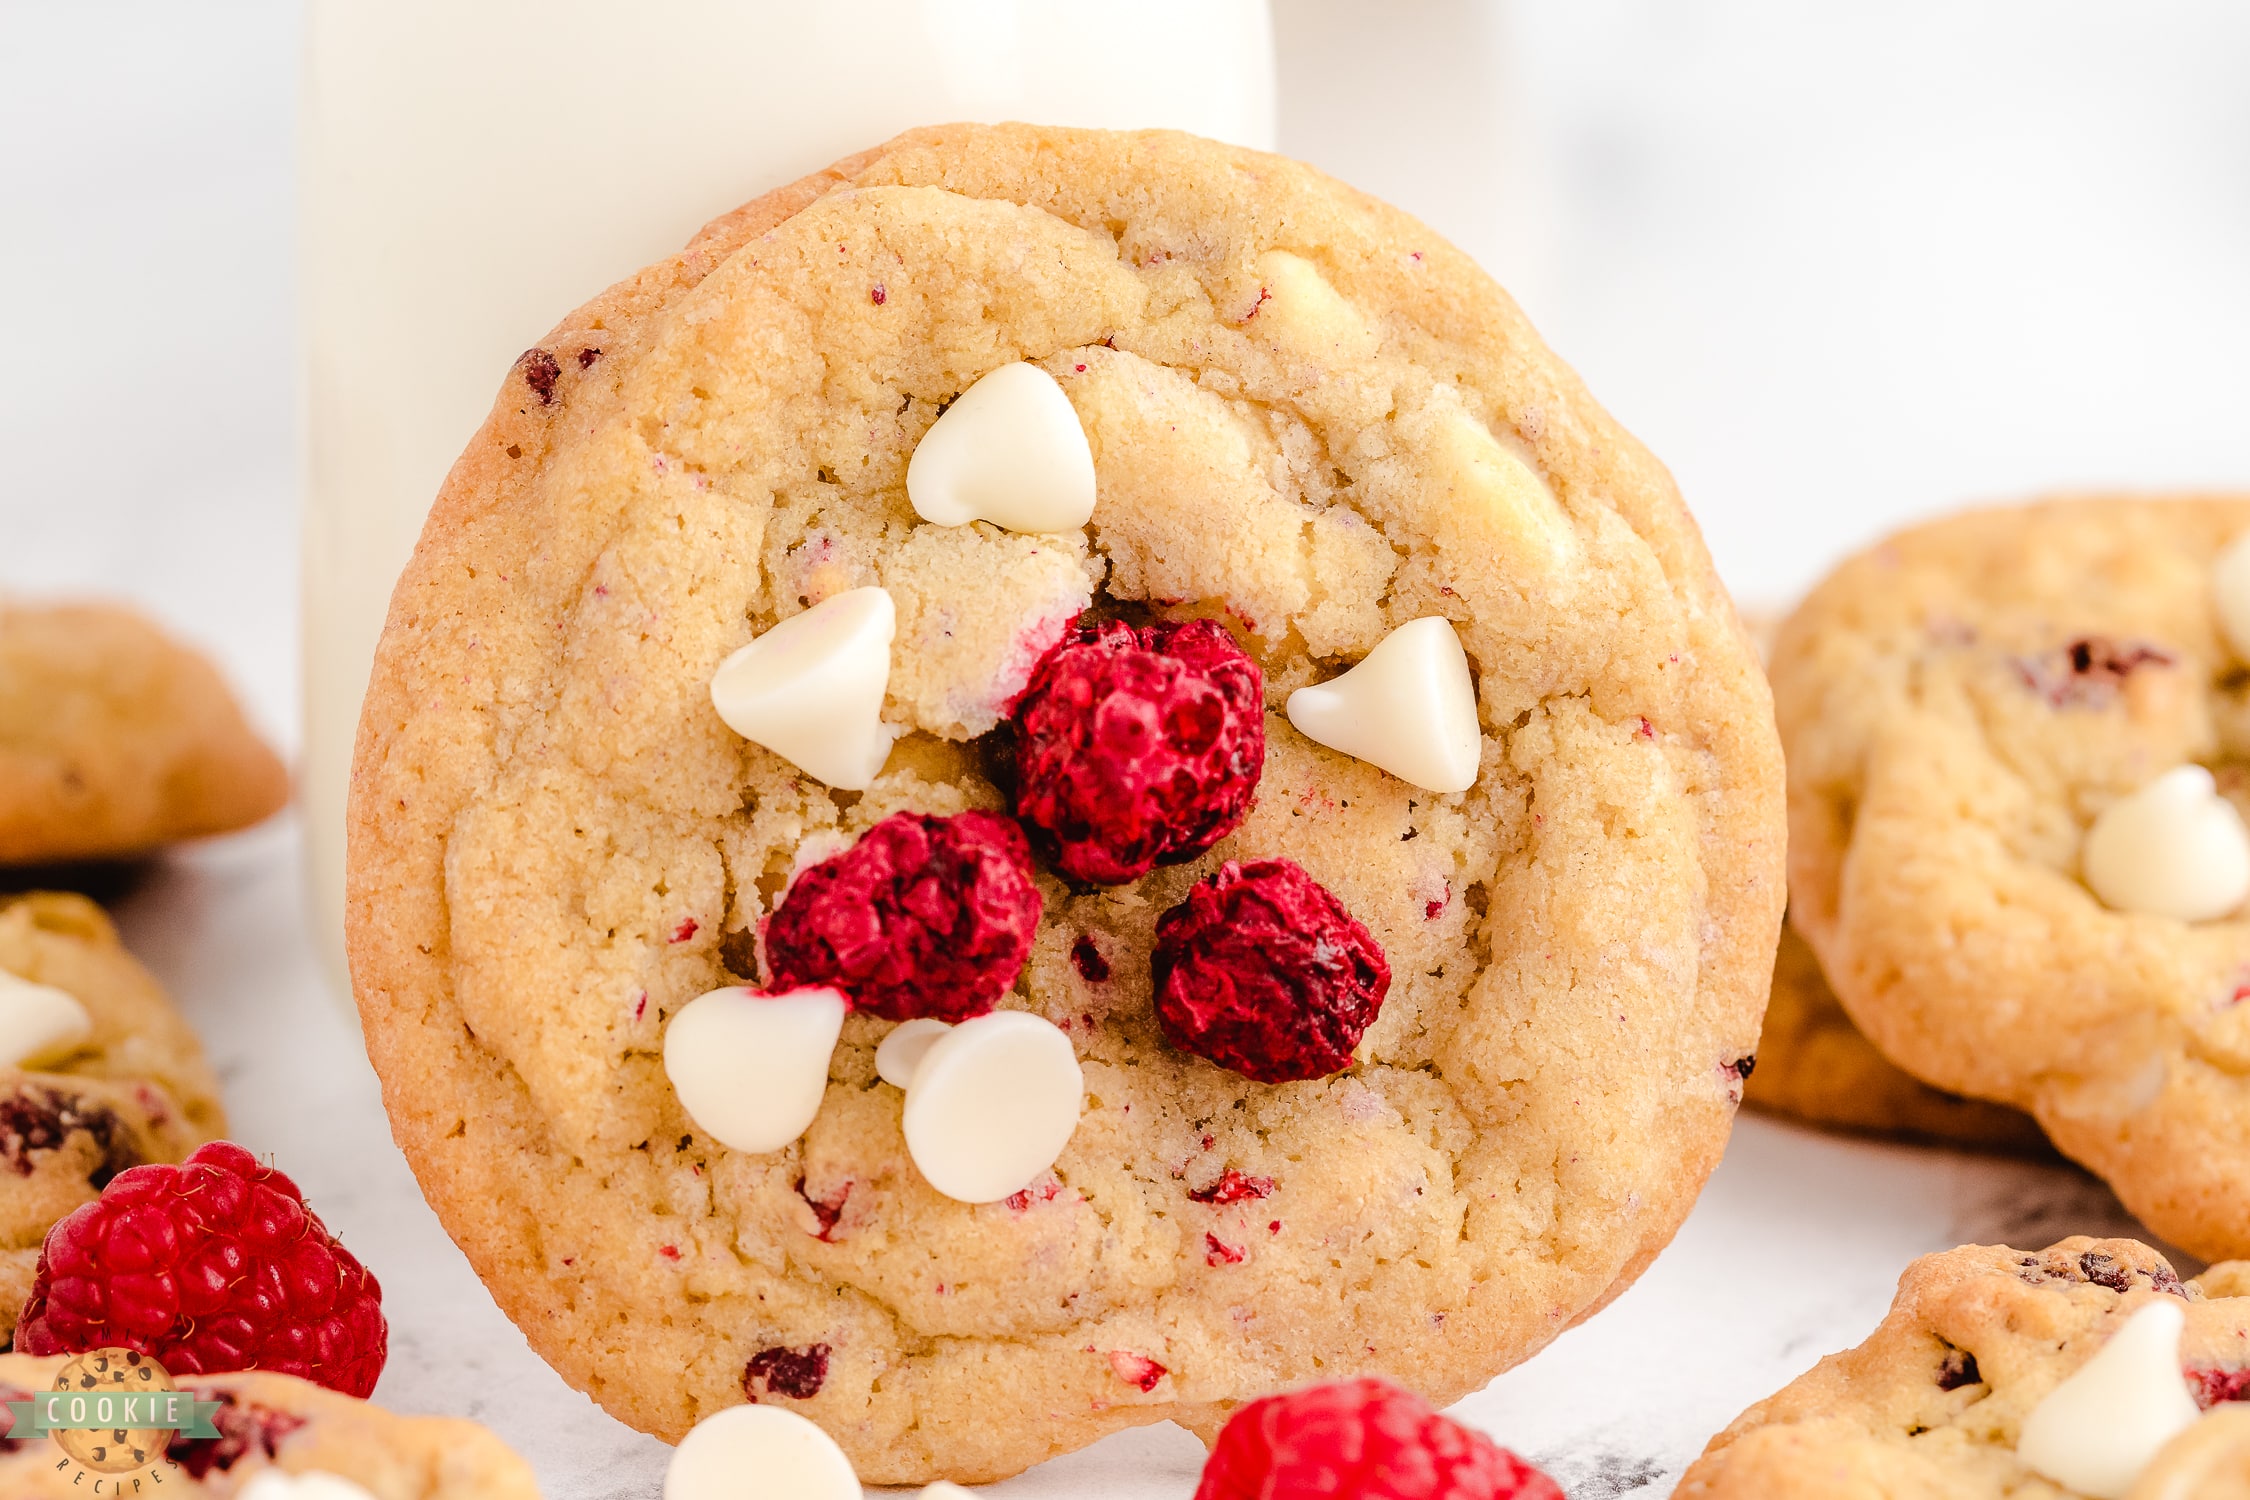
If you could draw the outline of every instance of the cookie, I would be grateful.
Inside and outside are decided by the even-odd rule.
[[[2203,1500],[2239,1492],[2250,1473],[2250,1438],[2239,1403],[2250,1393],[2250,1294],[2239,1262],[2183,1283],[2163,1256],[2135,1241],[2072,1237],[2040,1253],[1976,1245],[1924,1257],[1907,1268],[1891,1311],[1865,1343],[1822,1362],[1717,1435],[1674,1492],[1683,1500],[1896,1496],[2067,1496],[2087,1493],[2088,1461],[2122,1471],[2125,1483],[2112,1492],[2138,1500]],[[2095,1415],[2077,1424],[2096,1451],[2057,1441],[2057,1422],[2090,1397]],[[2119,1342],[2121,1332],[2142,1318],[2132,1351]],[[2098,1350],[2107,1369],[2089,1369]]]
[[[2016,1153],[2041,1154],[2051,1149],[2034,1121],[2019,1111],[1935,1089],[1890,1063],[1854,1025],[1827,984],[1809,947],[1785,922],[1754,1071],[1745,1079],[1744,1103],[1766,1112],[1830,1128]]]
[[[350,934],[356,990],[396,1136],[447,1227],[540,1353],[618,1417],[667,1438],[743,1399],[789,1404],[831,1432],[868,1483],[993,1480],[1122,1428],[1172,1418],[1209,1437],[1247,1399],[1339,1373],[1387,1373],[1442,1402],[1476,1388],[1618,1294],[1671,1237],[1724,1143],[1769,975],[1783,894],[1779,770],[1763,678],[1676,490],[1469,261],[1412,221],[1297,164],[1184,137],[1002,127],[920,131],[752,203],[573,315],[521,360],[441,497],[394,600],[363,720],[351,803]],[[694,1001],[699,1033],[765,1036],[825,1086],[736,1113],[666,1029]],[[1083,1099],[1053,1167],[1002,1201],[977,1202],[1018,1094]],[[1278,1056],[1236,947],[1254,928],[1314,1042]],[[978,441],[947,440],[939,494],[917,446],[956,415]],[[1046,482],[1026,496],[1009,479],[1032,450]],[[974,512],[1050,531],[925,520]]]
[[[160,1462],[169,1465],[112,1478],[128,1494],[136,1478],[161,1478],[163,1492],[238,1494],[262,1473],[333,1475],[349,1481],[377,1500],[536,1500],[538,1489],[530,1467],[489,1430],[474,1422],[444,1417],[395,1415],[379,1407],[287,1375],[253,1372],[175,1378],[173,1384],[198,1402],[220,1403],[210,1420],[220,1436],[202,1439],[171,1433]],[[96,1473],[65,1461],[51,1437],[0,1438],[0,1488],[13,1497],[81,1497],[95,1492]],[[69,1358],[0,1354],[0,1401],[28,1400],[38,1390],[49,1389]],[[320,1489],[305,1500],[336,1500],[331,1491]]]
[[[2215,765],[2238,794],[2236,761],[2250,752],[2250,673],[2223,634],[2213,558],[2250,524],[2250,499],[2086,497],[1964,514],[1908,530],[1844,564],[1810,595],[1781,631],[1771,667],[1790,774],[1792,916],[1846,1010],[1882,1053],[1931,1086],[2028,1111],[2060,1150],[2099,1174],[2158,1236],[2209,1259],[2250,1251],[2250,922],[2189,909],[2135,909],[2180,899],[2162,885],[2193,870],[2197,899],[2241,900],[2229,883],[2250,884],[2250,838],[2198,767]],[[2153,863],[2112,850],[2108,866],[2138,870],[2145,896],[2098,895],[2097,825],[2144,832],[2185,817]]]
[[[41,1244],[53,1223],[97,1196],[112,1177],[137,1163],[180,1161],[196,1146],[223,1133],[226,1123],[215,1080],[197,1039],[153,977],[126,951],[105,913],[81,896],[49,892],[0,898],[0,986],[17,979],[61,991],[82,1007],[88,1025],[83,1035],[29,1069],[0,1066],[0,1344],[10,1337],[33,1282]]]
[[[0,604],[0,865],[133,857],[177,841],[239,829],[260,821],[284,806],[289,794],[287,774],[278,757],[251,729],[223,680],[208,661],[129,609],[99,604]]]

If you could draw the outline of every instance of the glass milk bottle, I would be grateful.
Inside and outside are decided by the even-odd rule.
[[[961,120],[1177,128],[1270,150],[1274,128],[1273,41],[1264,0],[418,0],[310,0],[302,111],[302,247],[309,471],[304,529],[305,819],[316,936],[343,987],[344,800],[360,702],[393,585],[448,468],[484,418],[512,361],[566,313],[617,279],[678,249],[701,224],[760,193],[912,126]]]

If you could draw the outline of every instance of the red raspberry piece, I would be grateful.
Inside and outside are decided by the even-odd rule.
[[[214,1471],[225,1472],[255,1452],[269,1462],[277,1456],[281,1443],[306,1423],[305,1417],[242,1402],[232,1394],[190,1386],[194,1400],[214,1400],[219,1409],[211,1416],[217,1438],[193,1438],[175,1435],[168,1445],[166,1456],[200,1481]]]
[[[1058,870],[1076,881],[1118,885],[1201,853],[1236,827],[1248,811],[1264,762],[1263,674],[1220,625],[1207,619],[1138,628],[1113,620],[1078,627],[1042,657],[1017,705],[1016,811]]]
[[[1514,1500],[1564,1500],[1564,1492],[1545,1474],[1482,1434],[1443,1417],[1419,1397],[1385,1380],[1362,1378],[1317,1386],[1253,1402],[1239,1410],[1226,1424],[1204,1468],[1195,1500]]]
[[[1226,863],[1158,919],[1152,966],[1157,1017],[1171,1044],[1259,1082],[1274,1083],[1322,1078],[1350,1065],[1352,1050],[1379,1015],[1391,978],[1384,954],[1368,930],[1328,891],[1291,860]]]
[[[79,1207],[49,1230],[15,1337],[17,1351],[45,1356],[119,1346],[153,1355],[175,1373],[212,1373],[258,1369],[295,1375],[363,1399],[371,1392],[387,1358],[387,1332],[377,1282],[308,1209],[295,1183],[232,1142],[202,1145],[185,1163],[134,1166],[112,1180],[97,1201]]]
[[[955,1023],[986,1013],[1010,989],[1028,956],[1042,907],[1024,835],[1011,820],[990,813],[971,811],[948,817],[899,812],[879,822],[849,849],[803,872],[766,926],[766,955],[776,989],[826,985],[842,990],[856,1009],[900,1021],[924,1016]]]

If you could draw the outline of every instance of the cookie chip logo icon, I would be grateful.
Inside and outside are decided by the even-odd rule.
[[[173,1436],[218,1437],[211,1420],[222,1402],[194,1400],[189,1393],[177,1390],[164,1366],[146,1354],[121,1348],[106,1348],[73,1357],[59,1369],[51,1389],[8,1405],[13,1421],[7,1436],[16,1439],[50,1435],[70,1460],[97,1474],[120,1475],[148,1467],[163,1459]]]

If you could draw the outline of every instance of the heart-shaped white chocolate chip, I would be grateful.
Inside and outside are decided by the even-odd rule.
[[[59,1060],[89,1038],[93,1030],[91,1016],[70,993],[49,985],[36,983],[0,970],[0,1067],[31,1067]]]
[[[2098,1500],[2123,1500],[2148,1462],[2167,1441],[2196,1420],[2200,1412],[2181,1375],[2178,1350],[2185,1319],[2180,1301],[2160,1294],[2135,1312],[2086,1363],[2053,1389],[2023,1420],[2016,1455],[2026,1466],[2069,1489]]]
[[[775,1152],[799,1138],[814,1120],[825,1093],[830,1063],[849,1004],[835,989],[814,987],[767,995],[742,985],[711,991],[690,1002],[670,1021],[663,1039],[665,1072],[683,1108],[697,1127],[731,1149],[754,1153]]]
[[[931,1046],[952,1029],[951,1024],[931,1018],[912,1018],[898,1025],[878,1046],[875,1059],[878,1076],[902,1090],[908,1088]]]
[[[2215,610],[2223,637],[2238,659],[2250,662],[2250,530],[2233,538],[2219,553],[2212,564],[2211,578]]]
[[[999,1201],[1025,1189],[1050,1168],[1068,1144],[1080,1118],[1084,1088],[1083,1073],[1068,1037],[1045,1019],[1017,1011],[997,1011],[958,1024],[930,1043],[906,1085],[903,1129],[908,1150],[926,1180],[943,1195],[970,1204]]]
[[[949,527],[981,520],[1010,531],[1036,533],[1075,530],[1088,523],[1096,501],[1096,476],[1090,446],[1074,408],[1054,378],[1038,366],[1020,361],[991,370],[960,395],[923,436],[910,459],[906,480],[909,500],[922,519]]]
[[[291,1472],[265,1466],[260,1469],[236,1492],[238,1500],[376,1500],[371,1492],[354,1481],[330,1472],[314,1470]]]
[[[666,1469],[662,1500],[731,1500],[767,1496],[790,1500],[863,1500],[863,1490],[842,1449],[818,1426],[794,1412],[774,1406],[743,1405],[726,1408],[699,1421],[678,1444]]]
[[[2086,883],[2105,904],[2116,910],[2170,917],[2189,922],[2211,920],[2235,911],[2250,892],[2250,834],[2233,805],[2218,795],[2212,773],[2199,765],[2176,767],[2108,807],[2097,817],[2085,838],[2081,862]]]
[[[839,790],[865,790],[880,772],[899,730],[880,721],[889,674],[896,613],[890,595],[878,586],[846,590],[778,624],[727,657],[709,684],[712,702],[722,720],[739,735],[783,757],[813,777]]]
[[[1430,615],[1392,630],[1362,661],[1337,678],[1293,692],[1287,702],[1287,717],[1300,733],[1322,745],[1370,763],[1426,791],[1463,792],[1476,781],[1481,748],[1474,686],[1464,651],[1451,621]]]

